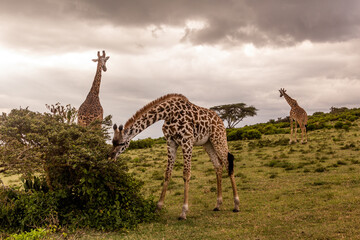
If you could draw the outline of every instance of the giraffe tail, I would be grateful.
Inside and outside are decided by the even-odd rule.
[[[305,124],[305,128],[307,132],[307,126],[309,125]]]
[[[234,170],[234,156],[230,153],[228,151],[228,170],[229,176],[233,174]]]

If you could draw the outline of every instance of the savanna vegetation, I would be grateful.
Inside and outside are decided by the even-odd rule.
[[[143,183],[129,174],[126,164],[121,158],[115,162],[107,158],[110,148],[106,141],[109,137],[107,129],[111,122],[109,117],[104,120],[102,128],[95,126],[87,128],[81,127],[67,120],[68,114],[63,115],[56,111],[51,114],[44,114],[33,112],[27,109],[12,110],[10,114],[2,116],[0,120],[1,148],[1,166],[7,175],[16,174],[20,175],[23,183],[21,187],[0,187],[0,229],[6,233],[11,233],[41,228],[75,229],[80,228],[90,228],[100,230],[115,230],[132,229],[140,222],[151,220],[155,218],[155,203],[152,198],[145,198],[140,190]]]
[[[92,177],[92,181],[101,181],[103,175],[117,167],[123,169],[121,174],[128,177],[130,182],[143,183],[142,187],[136,188],[136,195],[148,215],[142,218],[135,214],[134,218],[143,220],[138,222],[135,228],[124,226],[119,227],[120,231],[104,228],[83,228],[90,225],[73,224],[80,222],[76,217],[68,226],[81,227],[72,233],[65,225],[57,224],[55,229],[48,226],[53,222],[47,222],[31,234],[51,235],[60,238],[93,239],[342,239],[360,239],[360,231],[358,227],[360,222],[360,109],[332,108],[330,113],[315,113],[309,118],[308,127],[309,142],[303,145],[298,143],[289,145],[289,124],[287,119],[271,120],[267,123],[258,124],[238,129],[229,130],[228,134],[230,151],[235,155],[235,173],[240,199],[240,213],[232,213],[233,202],[230,182],[225,171],[223,180],[224,202],[220,212],[212,212],[216,202],[216,179],[213,167],[208,157],[201,147],[195,147],[193,155],[192,171],[189,200],[190,208],[187,221],[178,221],[177,217],[181,210],[183,195],[182,167],[181,150],[178,151],[178,158],[176,162],[163,209],[157,218],[152,218],[153,198],[157,199],[160,192],[167,160],[166,147],[162,139],[148,139],[133,143],[134,148],[122,154],[120,161],[107,168]],[[32,185],[20,184],[29,190],[8,188],[2,191],[1,201],[11,198],[6,204],[7,210],[15,205],[11,194],[34,196],[51,192],[41,187],[41,182],[46,181],[46,171],[37,167],[39,182],[32,177]],[[107,160],[89,158],[90,153],[81,146],[75,149],[83,149],[81,157],[87,156],[86,161],[81,161],[79,169],[91,169]],[[110,222],[117,218],[116,214],[106,217],[97,212],[97,221]],[[84,208],[99,209],[97,201],[83,205],[83,212],[89,212]],[[52,198],[46,200],[44,206],[53,206]],[[60,162],[73,156],[69,152],[63,159],[58,156]],[[76,138],[85,145],[89,144],[86,139]],[[231,139],[232,132],[239,132],[238,137]],[[22,173],[21,168],[16,168],[17,174]],[[67,188],[74,186],[65,181]],[[80,131],[86,131],[81,128],[71,126]],[[113,180],[114,186],[121,183]],[[40,210],[25,210],[32,213]],[[91,167],[85,167],[88,160]],[[30,230],[34,225],[23,229]],[[146,146],[137,148],[136,144]],[[65,135],[64,139],[68,139],[70,135]],[[73,170],[79,167],[71,165]],[[109,146],[100,144],[105,149]],[[85,186],[93,186],[90,182]],[[106,231],[99,231],[95,229],[102,229]],[[79,179],[78,184],[83,184]]]

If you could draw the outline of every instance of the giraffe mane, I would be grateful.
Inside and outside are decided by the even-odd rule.
[[[145,105],[145,106],[140,109],[126,122],[124,127],[125,129],[130,127],[138,118],[155,106],[171,98],[178,97],[182,98],[187,101],[189,100],[182,94],[171,93],[158,98]]]

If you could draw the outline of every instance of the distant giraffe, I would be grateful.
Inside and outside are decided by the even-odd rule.
[[[297,135],[297,124],[298,122],[301,129],[302,134],[301,143],[307,143],[307,135],[306,130],[308,118],[306,111],[298,105],[297,101],[293,99],[288,95],[286,94],[286,90],[282,88],[282,89],[279,90],[280,94],[280,97],[284,96],[285,100],[287,101],[291,108],[290,113],[290,126],[291,130],[290,143],[289,141],[290,145],[293,141],[292,134],[293,136],[293,120],[295,120],[295,141],[293,142],[297,142],[296,133]],[[305,141],[303,140],[304,136],[305,134]]]
[[[96,120],[103,121],[103,109],[100,103],[99,97],[99,93],[102,74],[102,71],[106,72],[107,70],[106,65],[106,61],[110,58],[105,56],[105,50],[101,56],[99,50],[97,54],[98,58],[91,60],[95,62],[98,62],[97,69],[92,86],[89,92],[85,101],[83,102],[78,111],[78,124],[82,126],[87,126]]]
[[[188,197],[189,183],[191,172],[191,163],[193,146],[202,145],[209,156],[215,168],[217,179],[217,204],[213,211],[219,211],[222,203],[222,173],[223,165],[228,171],[232,186],[235,206],[233,212],[239,212],[239,199],[236,187],[234,175],[234,156],[228,152],[226,133],[224,125],[221,119],[214,111],[194,105],[184,96],[180,94],[168,94],[157,99],[146,105],[138,111],[126,122],[124,128],[121,124],[119,128],[114,124],[113,148],[111,156],[114,159],[129,146],[130,140],[152,124],[160,120],[164,120],[164,124],[162,128],[167,144],[168,160],[165,178],[160,198],[157,204],[157,211],[163,207],[166,192],[176,157],[176,153],[179,146],[182,147],[184,162],[183,178],[184,182],[184,201],[181,214],[179,219],[186,219],[186,214],[188,210]]]

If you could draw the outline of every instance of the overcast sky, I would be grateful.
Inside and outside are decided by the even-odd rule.
[[[192,0],[101,0],[38,0],[26,1],[0,0],[0,112],[9,112],[12,108],[27,107],[34,111],[46,112],[45,104],[60,102],[64,105],[69,104],[78,108],[85,99],[95,75],[96,64],[90,60],[96,57],[97,51],[105,49],[110,58],[107,63],[108,71],[103,73],[100,94],[100,99],[105,115],[112,114],[114,123],[123,123],[147,103],[167,93],[181,93],[198,106],[209,107],[217,105],[243,102],[259,109],[257,116],[245,119],[239,126],[261,122],[289,115],[290,107],[283,98],[279,98],[279,89],[283,88],[310,114],[317,111],[328,112],[330,107],[360,107],[360,1],[354,0]],[[159,122],[143,132],[139,138],[163,136]]]

